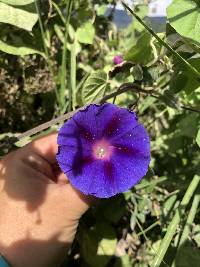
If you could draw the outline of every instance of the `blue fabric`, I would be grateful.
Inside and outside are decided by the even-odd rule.
[[[4,258],[4,257],[0,255],[0,267],[11,267]]]

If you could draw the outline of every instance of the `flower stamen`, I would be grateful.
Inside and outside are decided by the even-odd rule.
[[[98,157],[103,158],[106,154],[106,152],[104,148],[100,147],[97,151],[97,153]]]
[[[109,143],[109,142],[103,139],[99,140],[93,145],[93,154],[94,158],[104,160],[108,160],[110,157],[112,153],[113,148],[112,147]]]

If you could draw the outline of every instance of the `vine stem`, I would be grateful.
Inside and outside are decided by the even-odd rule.
[[[148,89],[148,90],[135,83],[125,83],[120,86],[116,91],[104,96],[103,98],[98,101],[91,103],[92,104],[102,104],[106,102],[108,100],[114,97],[131,90],[136,92],[137,93],[145,94],[150,95],[153,97],[158,98],[159,94],[155,91],[152,89]],[[85,106],[79,108],[75,110],[64,114],[58,117],[40,125],[25,132],[16,137],[16,140],[12,141],[12,144],[14,141],[14,143],[26,137],[31,136],[48,128],[52,126],[53,125],[57,124],[70,118],[77,112],[81,110],[83,110],[89,105],[83,105]],[[191,111],[200,113],[200,110],[190,107],[181,106],[182,110],[183,108],[190,111]]]
[[[161,242],[158,253],[156,255],[151,266],[152,267],[159,267],[164,258],[165,255],[173,237],[176,231],[177,227],[180,222],[181,218],[181,215],[185,212],[186,208],[190,201],[193,195],[199,184],[200,180],[200,176],[196,175],[195,175],[192,180],[181,202],[179,207],[176,211],[174,216],[167,229],[167,231],[164,237]]]
[[[143,234],[145,233],[145,234],[152,229],[157,226],[160,225],[159,221],[157,221],[155,222],[147,228],[145,230],[144,229],[142,233],[142,231],[137,234],[138,237]]]
[[[40,125],[25,132],[21,134],[17,137],[17,141],[18,141],[26,137],[31,136],[48,128],[51,126],[66,120],[70,118],[78,111],[85,108],[87,106],[84,106],[74,111],[69,112],[58,117],[47,122]]]
[[[83,110],[89,105],[87,104],[82,107],[75,110],[62,115],[58,117],[40,125],[21,134],[17,137],[16,142],[26,137],[31,136],[48,128],[51,126],[66,120],[72,117],[77,111]],[[130,90],[134,90],[137,92],[139,92],[147,94],[152,94],[153,92],[153,90],[146,90],[142,88],[137,84],[133,83],[125,83],[118,88],[118,90],[105,96],[100,100],[96,102],[92,103],[93,104],[102,104],[106,102],[107,100],[123,93]]]

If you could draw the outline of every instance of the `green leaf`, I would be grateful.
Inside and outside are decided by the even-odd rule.
[[[21,8],[17,7],[10,6],[6,4],[2,3],[0,3],[0,22],[10,24],[22,29],[29,31],[31,31],[33,27],[37,21],[38,20],[38,16],[36,12],[34,4],[32,4],[26,7]]]
[[[28,47],[23,44],[22,44],[18,46],[14,46],[16,45],[9,44],[1,40],[0,41],[0,50],[6,53],[14,55],[23,56],[31,54],[39,54],[43,56],[44,57],[46,56],[40,51],[30,47]]]
[[[141,18],[122,1],[123,6],[139,21],[141,25],[143,25],[148,32],[153,35],[160,45],[162,45],[168,49],[175,57],[178,60],[186,66],[187,66],[187,68],[191,70],[191,72],[194,76],[195,79],[199,81],[200,77],[200,74],[198,70],[194,68],[191,64],[189,64],[187,60],[186,60],[178,53],[169,45],[152,30]]]
[[[138,65],[133,66],[131,69],[131,73],[133,76],[135,81],[141,81],[143,78],[143,71],[141,66],[137,64]]]
[[[22,147],[31,142],[31,137],[27,136],[29,137],[26,137],[16,142],[15,145],[18,147]]]
[[[105,93],[109,88],[109,84],[107,80],[107,76],[106,72],[99,70],[101,71],[96,71],[91,74],[86,80],[83,86],[82,91],[82,100],[84,104],[88,104],[89,103],[94,102],[102,98],[105,94]]]
[[[107,9],[107,5],[105,4],[98,6],[96,11],[98,16],[103,16],[105,13]]]
[[[120,257],[119,259],[118,257],[114,266],[115,267],[133,267],[133,263],[131,261],[131,257],[129,255],[125,254],[125,255]]]
[[[92,44],[93,42],[94,37],[95,33],[95,30],[93,24],[91,22],[87,22],[85,23],[79,28],[78,29],[76,33],[77,40],[81,43],[88,44]]]
[[[119,198],[109,199],[109,204],[107,201],[103,207],[103,211],[102,212],[104,216],[106,219],[107,220],[113,223],[117,223],[123,215],[124,214],[126,210],[125,205],[125,203],[121,197],[117,197]]]
[[[200,256],[199,249],[192,245],[193,244],[189,242],[185,242],[178,250],[178,255],[176,259],[176,267],[186,267],[195,266],[199,266],[200,260]]]
[[[98,223],[92,228],[86,231],[82,231],[82,236],[80,241],[79,239],[81,253],[88,266],[95,267],[102,267],[106,266],[109,261],[114,254],[116,247],[117,240],[115,232],[112,226],[105,222],[102,222]]]
[[[163,94],[159,96],[159,100],[160,100],[168,106],[175,109],[180,109],[180,103],[178,97],[173,94],[170,90],[166,90]]]
[[[131,215],[130,222],[130,227],[132,231],[134,231],[137,221],[137,216],[136,218],[137,215],[135,211],[136,211],[136,208],[135,210]]]
[[[30,4],[34,2],[34,0],[0,0],[0,2],[4,2],[3,3],[15,6],[21,6]]]
[[[80,246],[80,250],[82,258],[84,258],[87,264],[89,264],[89,266],[95,266],[95,264],[97,260],[96,252],[97,250],[97,246],[98,246],[96,237],[95,233],[93,229],[91,229],[87,231],[85,230],[84,232],[82,229],[82,233],[81,238],[79,241]],[[84,241],[84,246],[83,244]],[[97,265],[98,267],[98,264]]]
[[[200,88],[200,84],[192,75],[191,71],[183,65],[179,65],[177,69],[181,69],[177,72],[179,73],[175,73],[171,81],[170,86],[172,90],[176,93],[182,90],[184,90],[188,96],[191,93]],[[188,60],[189,63],[199,71],[200,71],[200,57],[196,57]]]
[[[104,255],[111,256],[114,254],[117,241],[115,232],[112,226],[111,226],[107,223],[102,223],[104,222],[97,224],[97,226],[96,233],[98,238],[100,238],[100,242],[98,244],[97,255]]]
[[[197,127],[199,119],[199,114],[195,113],[192,113],[188,114],[177,123],[177,128],[179,131],[179,133],[175,136],[184,136],[188,137],[193,138],[196,136],[197,132]]]
[[[196,137],[196,141],[199,147],[200,147],[200,129],[199,129]]]
[[[177,195],[173,195],[168,198],[167,199],[164,203],[163,208],[163,213],[164,217],[170,216],[169,215],[170,211],[172,210],[175,204],[177,197]]]
[[[142,100],[140,104],[139,102],[139,109],[141,114],[147,109],[153,105],[156,100],[155,98],[151,96],[147,96],[143,101]]]
[[[150,34],[146,31],[144,31],[139,38],[136,43],[130,49],[125,55],[125,60],[135,62],[133,63],[137,63],[145,65],[149,63],[149,62],[153,60],[153,57],[152,48],[150,44],[151,38],[151,34]]]
[[[64,43],[64,35],[63,31],[62,31],[60,26],[58,24],[54,24],[54,30],[57,36],[62,43]]]
[[[112,256],[114,254],[116,246],[116,240],[117,242],[116,238],[112,239],[108,239],[104,238],[99,242],[97,253],[97,255],[103,255]]]
[[[174,0],[171,4],[167,9],[167,17],[171,25],[179,34],[192,40],[200,43],[200,5],[199,1],[195,0]]]
[[[155,256],[151,265],[153,267],[159,267],[161,264],[174,235],[182,217],[180,215],[186,212],[186,208],[190,201],[196,189],[198,188],[200,180],[200,176],[196,175],[195,175],[187,189],[187,190],[178,208],[177,208],[174,216],[167,228],[167,232],[162,240],[158,250],[157,251],[156,249],[157,253]],[[189,266],[196,266],[195,264],[193,265],[192,264]],[[179,266],[183,267],[183,264]]]

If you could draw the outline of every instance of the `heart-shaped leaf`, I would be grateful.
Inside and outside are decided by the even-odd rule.
[[[195,0],[174,0],[171,4],[167,9],[167,17],[171,25],[179,34],[192,40],[200,43],[200,2]]]
[[[82,101],[84,104],[88,104],[96,101],[100,99],[104,96],[106,91],[108,90],[110,86],[107,80],[107,74],[103,71],[95,71],[87,78],[83,86],[82,91]]]

